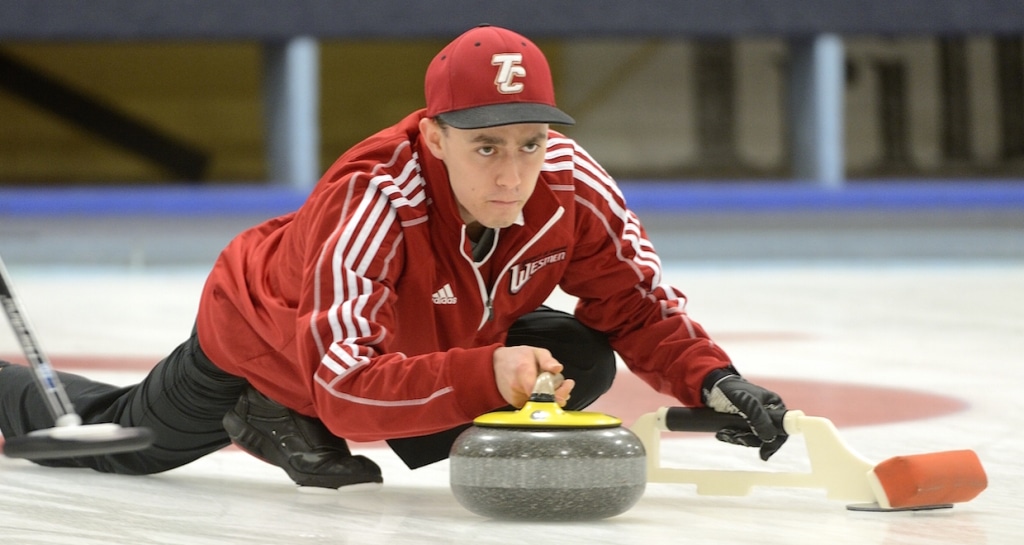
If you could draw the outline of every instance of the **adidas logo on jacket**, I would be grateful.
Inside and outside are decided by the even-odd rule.
[[[457,304],[457,299],[453,294],[450,284],[446,283],[443,287],[433,294],[432,299],[434,304]]]

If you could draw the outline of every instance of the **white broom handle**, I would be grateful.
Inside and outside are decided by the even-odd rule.
[[[15,295],[10,277],[1,256],[0,258],[0,303],[29,363],[35,371],[37,383],[47,402],[48,407],[57,425],[73,425],[81,423],[63,386],[41,348],[32,328]]]

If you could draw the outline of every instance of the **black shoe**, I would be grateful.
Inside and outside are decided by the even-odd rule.
[[[378,465],[362,455],[352,455],[345,440],[334,435],[317,419],[298,414],[275,402],[249,387],[242,395],[235,407],[224,416],[222,423],[234,443],[247,452],[269,463],[279,466],[299,485],[335,489],[346,486],[369,483],[382,483],[381,471]]]

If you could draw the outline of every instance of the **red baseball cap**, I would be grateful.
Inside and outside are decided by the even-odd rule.
[[[428,67],[425,80],[425,94],[428,117],[435,117],[458,129],[473,129],[520,123],[548,123],[573,125],[576,121],[556,107],[552,79],[548,63],[543,53],[533,42],[515,32],[495,26],[481,25],[463,33],[438,53]]]

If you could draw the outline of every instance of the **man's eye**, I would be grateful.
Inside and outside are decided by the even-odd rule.
[[[533,143],[523,146],[523,151],[531,153],[536,152],[540,147],[540,145],[536,143]]]
[[[494,154],[495,150],[493,147],[489,146],[483,146],[485,147],[478,148],[478,153],[485,156],[489,156]]]

